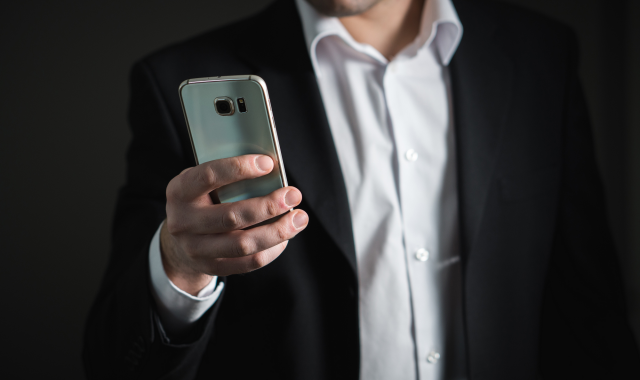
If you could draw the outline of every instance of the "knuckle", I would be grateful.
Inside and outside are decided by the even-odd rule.
[[[237,239],[235,246],[235,251],[236,255],[240,257],[250,255],[254,250],[254,246],[255,246],[253,242],[250,238],[243,236]]]
[[[277,204],[277,203],[272,200],[268,200],[265,204],[265,212],[267,216],[274,217],[278,215],[279,215],[279,208]]]
[[[179,186],[178,184],[179,180],[177,176],[176,178],[172,179],[167,186],[166,191],[166,197],[167,201],[171,202],[179,198],[179,190],[178,192]]]
[[[279,240],[281,241],[285,241],[289,239],[289,229],[282,225],[277,225],[276,230],[276,234]]]
[[[242,175],[243,171],[243,166],[242,160],[238,157],[233,157],[232,159],[232,163],[231,167],[233,170],[234,175],[238,176]]]
[[[260,252],[255,254],[251,256],[250,265],[253,269],[257,269],[265,266],[270,263],[269,262],[267,255],[264,254],[264,252]]]
[[[234,209],[230,209],[223,213],[222,214],[221,224],[224,229],[234,230],[241,228],[242,223],[241,219],[238,213]]]
[[[168,230],[170,234],[175,235],[179,234],[184,231],[184,224],[179,222],[177,219],[173,218],[168,218],[166,224],[167,222],[167,230]]]
[[[206,166],[203,170],[198,171],[198,172],[196,176],[196,181],[197,181],[203,185],[208,187],[214,185],[216,180],[216,176],[213,170],[210,166]]]
[[[234,157],[234,167],[236,176],[241,177],[247,177],[251,172],[249,164],[248,166],[247,160],[242,159],[239,157]]]

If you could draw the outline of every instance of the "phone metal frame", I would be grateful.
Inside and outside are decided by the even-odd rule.
[[[260,77],[256,75],[234,75],[230,76],[224,76],[195,78],[186,80],[181,83],[178,90],[181,104],[195,160],[197,165],[201,164],[199,163],[192,137],[191,130],[184,105],[182,95],[182,89],[186,86],[190,84],[213,82],[232,81],[252,81],[258,84],[266,101],[272,138],[274,143],[277,162],[280,172],[280,176],[284,187],[288,187],[288,183],[284,166],[278,138],[272,109],[267,89],[266,82]],[[236,106],[232,103],[234,107]]]

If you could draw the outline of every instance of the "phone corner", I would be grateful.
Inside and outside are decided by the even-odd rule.
[[[180,83],[178,90],[179,94],[183,93],[182,92],[182,89],[189,83],[189,79],[187,79]]]
[[[249,78],[249,80],[253,81],[259,84],[262,89],[266,91],[267,88],[266,83],[264,80],[264,79],[257,75],[250,75]]]

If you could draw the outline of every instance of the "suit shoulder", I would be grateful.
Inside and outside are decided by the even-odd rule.
[[[210,29],[200,34],[162,48],[147,55],[140,60],[145,62],[153,66],[182,62],[203,56],[207,56],[214,55],[220,57],[232,57],[234,54],[233,49],[231,49],[223,43],[224,38],[219,37],[233,35],[235,30],[241,30],[247,20],[245,19],[220,27]]]
[[[153,71],[159,70],[164,71],[183,71],[185,67],[190,67],[189,71],[208,70],[203,76],[218,75],[229,75],[227,67],[237,66],[239,58],[238,51],[241,47],[237,43],[240,34],[255,33],[263,22],[266,10],[262,10],[257,13],[228,24],[210,29],[200,34],[162,48],[147,55],[137,63],[147,65]]]
[[[497,23],[503,28],[503,33],[509,33],[515,38],[524,42],[532,43],[539,46],[544,45],[548,48],[553,47],[566,48],[572,45],[577,45],[577,38],[572,28],[566,24],[547,15],[515,5],[495,2],[490,2],[488,6],[491,8],[495,15]]]
[[[564,50],[577,46],[577,39],[571,27],[542,13],[515,5],[496,1],[477,1],[462,0],[455,2],[456,8],[460,7],[470,23],[492,23],[497,26],[498,33],[507,38],[516,47],[535,50],[542,49],[550,53],[554,49]],[[464,28],[465,20],[460,17]]]

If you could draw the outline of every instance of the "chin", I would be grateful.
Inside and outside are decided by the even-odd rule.
[[[336,17],[343,17],[356,15],[362,13],[382,0],[305,0],[320,13],[327,16]]]

